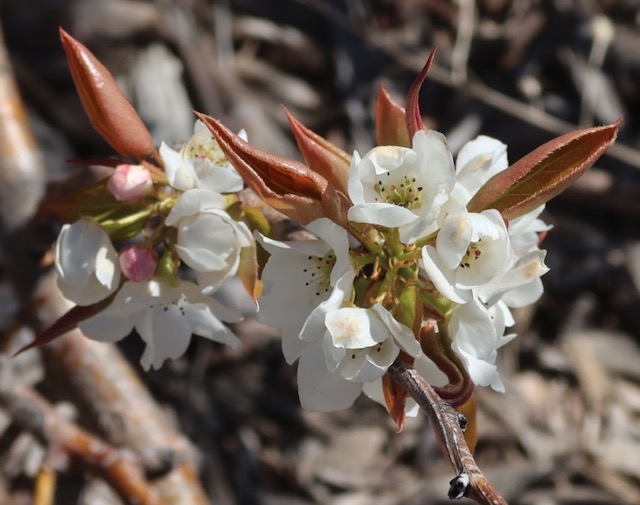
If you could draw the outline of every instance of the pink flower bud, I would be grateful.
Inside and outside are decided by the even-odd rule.
[[[140,200],[149,193],[152,187],[151,173],[141,165],[122,164],[117,166],[108,183],[108,188],[118,201],[133,202]]]
[[[141,244],[136,244],[131,246],[126,247],[120,251],[119,257],[119,261],[122,273],[130,280],[136,282],[141,282],[150,280],[154,275],[158,262],[158,255],[153,249]]]

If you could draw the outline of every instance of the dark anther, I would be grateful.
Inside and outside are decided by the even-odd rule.
[[[455,500],[460,499],[463,497],[467,497],[470,491],[470,480],[468,474],[464,473],[463,472],[450,481],[450,487],[448,492],[448,496],[450,500]]]

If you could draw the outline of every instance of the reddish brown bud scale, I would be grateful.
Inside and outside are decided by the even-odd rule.
[[[199,113],[195,113],[210,130],[227,158],[240,174],[246,183],[263,200],[270,206],[302,224],[307,224],[316,219],[327,215],[321,202],[327,190],[328,184],[324,178],[298,161],[283,158],[253,147],[212,117]]]
[[[60,28],[60,36],[69,64],[72,76],[79,96],[92,125],[115,150],[122,156],[130,156],[140,161],[146,156],[158,162],[159,157],[155,149],[151,135],[131,104],[119,89],[113,77],[109,71],[86,47]]]
[[[290,114],[285,106],[285,111],[298,146],[310,169],[322,176],[339,191],[347,195],[348,174],[351,161],[351,156],[337,146],[323,138],[307,128]]]
[[[412,139],[416,132],[420,130],[425,130],[426,128],[423,122],[420,110],[419,99],[420,91],[429,71],[437,50],[434,49],[431,53],[425,65],[417,77],[412,84],[408,92],[405,109],[407,127],[409,132],[410,139]]]
[[[380,85],[376,101],[375,124],[375,131],[376,141],[378,145],[392,145],[406,147],[410,148],[412,143],[407,124],[405,109],[394,101],[392,99],[384,87]]]
[[[493,177],[482,186],[469,203],[467,207],[470,212],[480,212],[486,209],[496,209],[501,212],[504,218],[510,220],[525,214],[542,205],[563,191],[590,167],[615,141],[622,119],[610,125],[573,131],[556,138],[539,147],[506,169]]]
[[[390,415],[398,427],[397,432],[400,433],[403,429],[404,425],[406,408],[406,400],[409,396],[406,390],[395,381],[389,374],[385,374],[382,378],[382,388],[386,406]]]

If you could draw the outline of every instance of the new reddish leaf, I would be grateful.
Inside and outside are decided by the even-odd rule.
[[[14,357],[30,349],[42,346],[76,328],[79,323],[97,314],[107,307],[112,301],[115,296],[115,293],[105,299],[92,305],[86,306],[74,306],[56,321],[48,328],[39,334],[34,341],[24,346],[14,354]]]
[[[84,108],[93,126],[120,155],[133,157],[139,160],[148,157],[157,161],[159,157],[154,147],[152,137],[133,107],[120,90],[110,72],[86,47],[60,28],[60,36],[69,64],[73,80]]]
[[[425,65],[410,87],[407,97],[405,109],[407,127],[411,140],[417,131],[426,129],[422,119],[419,103],[419,97],[422,86],[427,76],[436,53],[435,48],[431,53]]]
[[[321,175],[338,190],[347,195],[347,189],[348,173],[351,161],[351,156],[335,145],[313,132],[307,128],[290,114],[285,107],[285,112],[290,123],[292,131],[297,142],[299,148],[311,170]]]
[[[469,211],[478,212],[487,209],[496,209],[501,212],[504,218],[509,220],[528,213],[556,196],[572,183],[600,157],[609,146],[615,141],[622,119],[618,119],[614,124],[569,132],[541,146],[493,177],[482,186],[467,206]]]

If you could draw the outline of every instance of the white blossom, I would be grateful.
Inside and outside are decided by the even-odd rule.
[[[84,306],[96,303],[106,298],[117,290],[121,276],[118,255],[109,237],[98,224],[87,218],[83,218],[72,224],[63,225],[55,246],[55,266],[57,274],[57,285],[65,297],[76,304]]]
[[[328,313],[325,317],[326,331],[323,340],[323,347],[329,371],[340,369],[340,373],[345,379],[360,382],[368,382],[381,378],[398,355],[401,349],[414,358],[421,353],[420,346],[411,330],[400,323],[380,304],[375,304],[370,308],[343,307]]]
[[[430,245],[424,247],[422,251],[423,266],[429,278],[442,295],[457,303],[465,303],[469,297],[467,292],[487,283],[510,268],[514,258],[505,224],[499,212],[492,209],[477,213],[470,213],[463,209],[446,217],[438,234],[435,247]]]
[[[454,183],[454,168],[452,155],[443,135],[438,132],[420,130],[414,135],[412,149],[395,146],[380,146],[373,149],[362,158],[355,151],[349,173],[348,190],[353,205],[348,212],[348,219],[352,221],[400,228],[400,239],[405,243],[409,243],[424,235],[437,217],[441,205],[446,201]]]
[[[383,376],[399,354],[400,349],[415,357],[421,355],[420,346],[410,329],[396,321],[392,315],[378,303],[368,309],[344,307],[325,313],[325,331],[302,350],[298,366],[298,387],[301,404],[306,409],[316,411],[329,411],[343,409],[349,407],[361,393],[365,383],[378,380]]]
[[[207,189],[222,193],[239,192],[243,187],[243,180],[226,158],[220,147],[205,124],[198,119],[194,126],[194,134],[179,152],[173,149],[163,142],[159,151],[164,163],[165,171],[170,184],[175,188],[182,191],[196,188]],[[238,135],[245,140],[247,139],[245,131],[241,130]]]
[[[177,227],[178,231],[176,249],[181,259],[197,272],[198,284],[204,289],[210,292],[218,288],[222,282],[236,273],[239,264],[241,248],[252,244],[252,234],[244,223],[233,220],[225,210],[225,201],[223,196],[213,191],[202,189],[192,189],[183,193],[165,220],[166,225]]]
[[[147,345],[140,362],[147,371],[150,367],[160,368],[166,359],[175,359],[183,354],[187,350],[192,333],[237,348],[241,342],[222,321],[231,323],[238,322],[242,319],[239,313],[226,307],[212,297],[203,294],[195,284],[184,281],[178,281],[174,284],[159,280],[153,280],[146,282],[126,282],[108,307],[100,313],[80,323],[79,327],[88,337],[98,341],[113,342],[125,338],[134,328]]]
[[[539,217],[546,206],[543,205],[530,212],[514,219],[509,222],[509,234],[512,246],[517,256],[522,257],[531,252],[539,249],[538,245],[540,241],[539,234],[550,230],[553,226],[545,224]]]
[[[263,323],[282,330],[284,357],[291,364],[300,356],[303,350],[319,331],[321,336],[324,329],[324,316],[328,311],[341,306],[342,302],[350,297],[353,289],[353,280],[356,274],[349,258],[349,242],[346,230],[326,218],[321,218],[309,224],[306,228],[320,238],[314,240],[282,242],[259,236],[260,243],[271,254],[263,270],[262,277],[264,288],[258,303],[259,307],[258,318]]]
[[[504,387],[496,366],[497,349],[513,339],[516,334],[504,335],[505,326],[513,324],[510,313],[489,310],[480,301],[473,300],[468,303],[454,306],[447,328],[452,338],[452,349],[461,357],[474,384],[482,386],[490,386],[498,392],[504,392]]]

